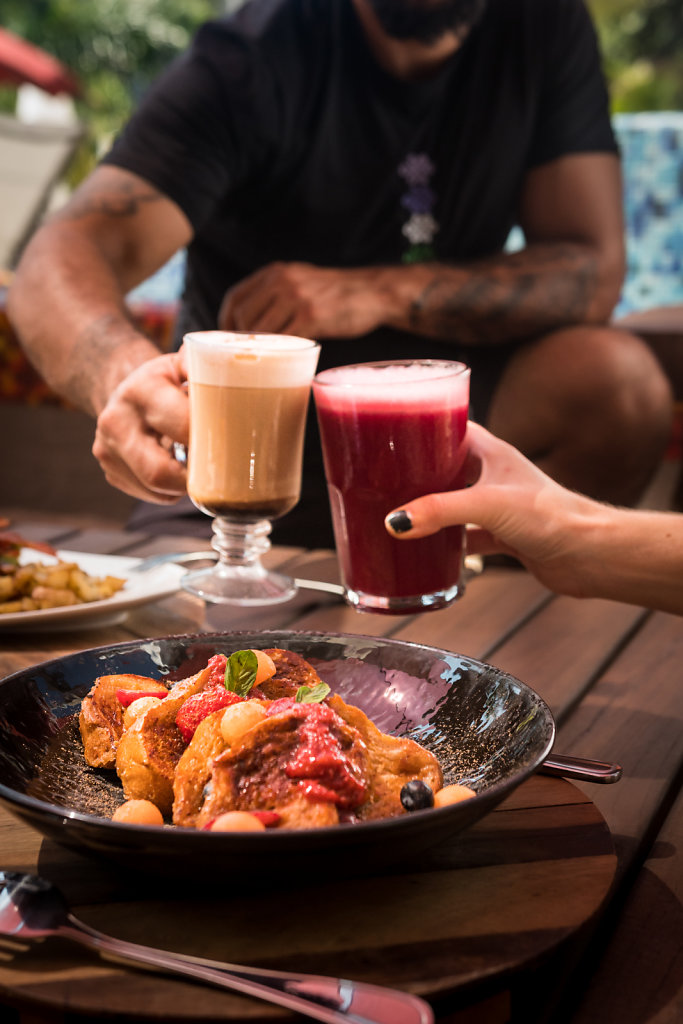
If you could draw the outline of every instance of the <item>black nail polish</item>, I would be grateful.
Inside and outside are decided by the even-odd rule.
[[[388,516],[387,521],[393,532],[399,534],[407,532],[411,530],[413,526],[412,520],[409,513],[405,510],[398,510]]]

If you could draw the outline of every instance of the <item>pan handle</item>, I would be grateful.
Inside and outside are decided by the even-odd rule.
[[[553,755],[542,762],[538,770],[540,773],[582,781],[591,782],[601,784],[611,784],[620,780],[622,773],[622,767],[616,764],[564,755]]]

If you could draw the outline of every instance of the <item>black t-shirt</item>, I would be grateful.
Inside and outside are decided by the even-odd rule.
[[[334,268],[394,264],[419,260],[466,261],[500,252],[516,219],[518,198],[527,170],[569,153],[616,151],[594,31],[582,0],[489,0],[485,13],[458,52],[429,79],[405,82],[385,73],[374,60],[350,0],[251,0],[233,15],[202,26],[191,46],[155,84],[104,160],[139,174],[180,206],[195,230],[188,252],[186,285],[178,331],[215,328],[219,305],[228,287],[269,262],[298,260]],[[437,341],[382,328],[361,339],[323,340],[320,367],[375,359],[420,356],[473,359],[453,342]],[[473,376],[474,405],[483,407],[496,380],[481,361],[494,365],[505,355],[486,349]],[[316,458],[317,441],[308,440],[307,463]]]

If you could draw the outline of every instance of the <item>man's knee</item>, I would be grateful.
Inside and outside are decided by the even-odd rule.
[[[512,401],[519,411],[519,417],[532,417],[534,412],[562,424],[580,415],[597,422],[611,419],[639,422],[643,429],[666,430],[672,415],[673,399],[670,385],[656,357],[642,340],[628,332],[607,327],[585,326],[556,331],[522,348],[506,369],[492,405],[492,427],[496,416],[510,418]]]
[[[562,483],[595,497],[628,505],[638,499],[660,461],[670,435],[673,412],[672,390],[654,355],[640,339],[628,333],[600,326],[561,330],[523,348],[508,365],[492,402],[489,422],[490,430],[512,443]]]

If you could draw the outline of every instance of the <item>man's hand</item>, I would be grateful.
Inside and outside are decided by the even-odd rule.
[[[97,420],[97,429],[92,451],[99,462],[109,483],[132,496],[159,504],[172,504],[186,491],[186,472],[173,453],[173,442],[186,444],[188,439],[188,400],[185,387],[186,375],[181,352],[152,358],[130,373],[113,392]]]
[[[290,263],[278,262],[269,265],[247,277],[226,293],[218,316],[218,326],[225,330],[281,333],[318,339],[328,337],[359,337],[388,322],[391,308],[391,293],[384,268],[340,269],[320,268],[307,263],[294,262]]]

